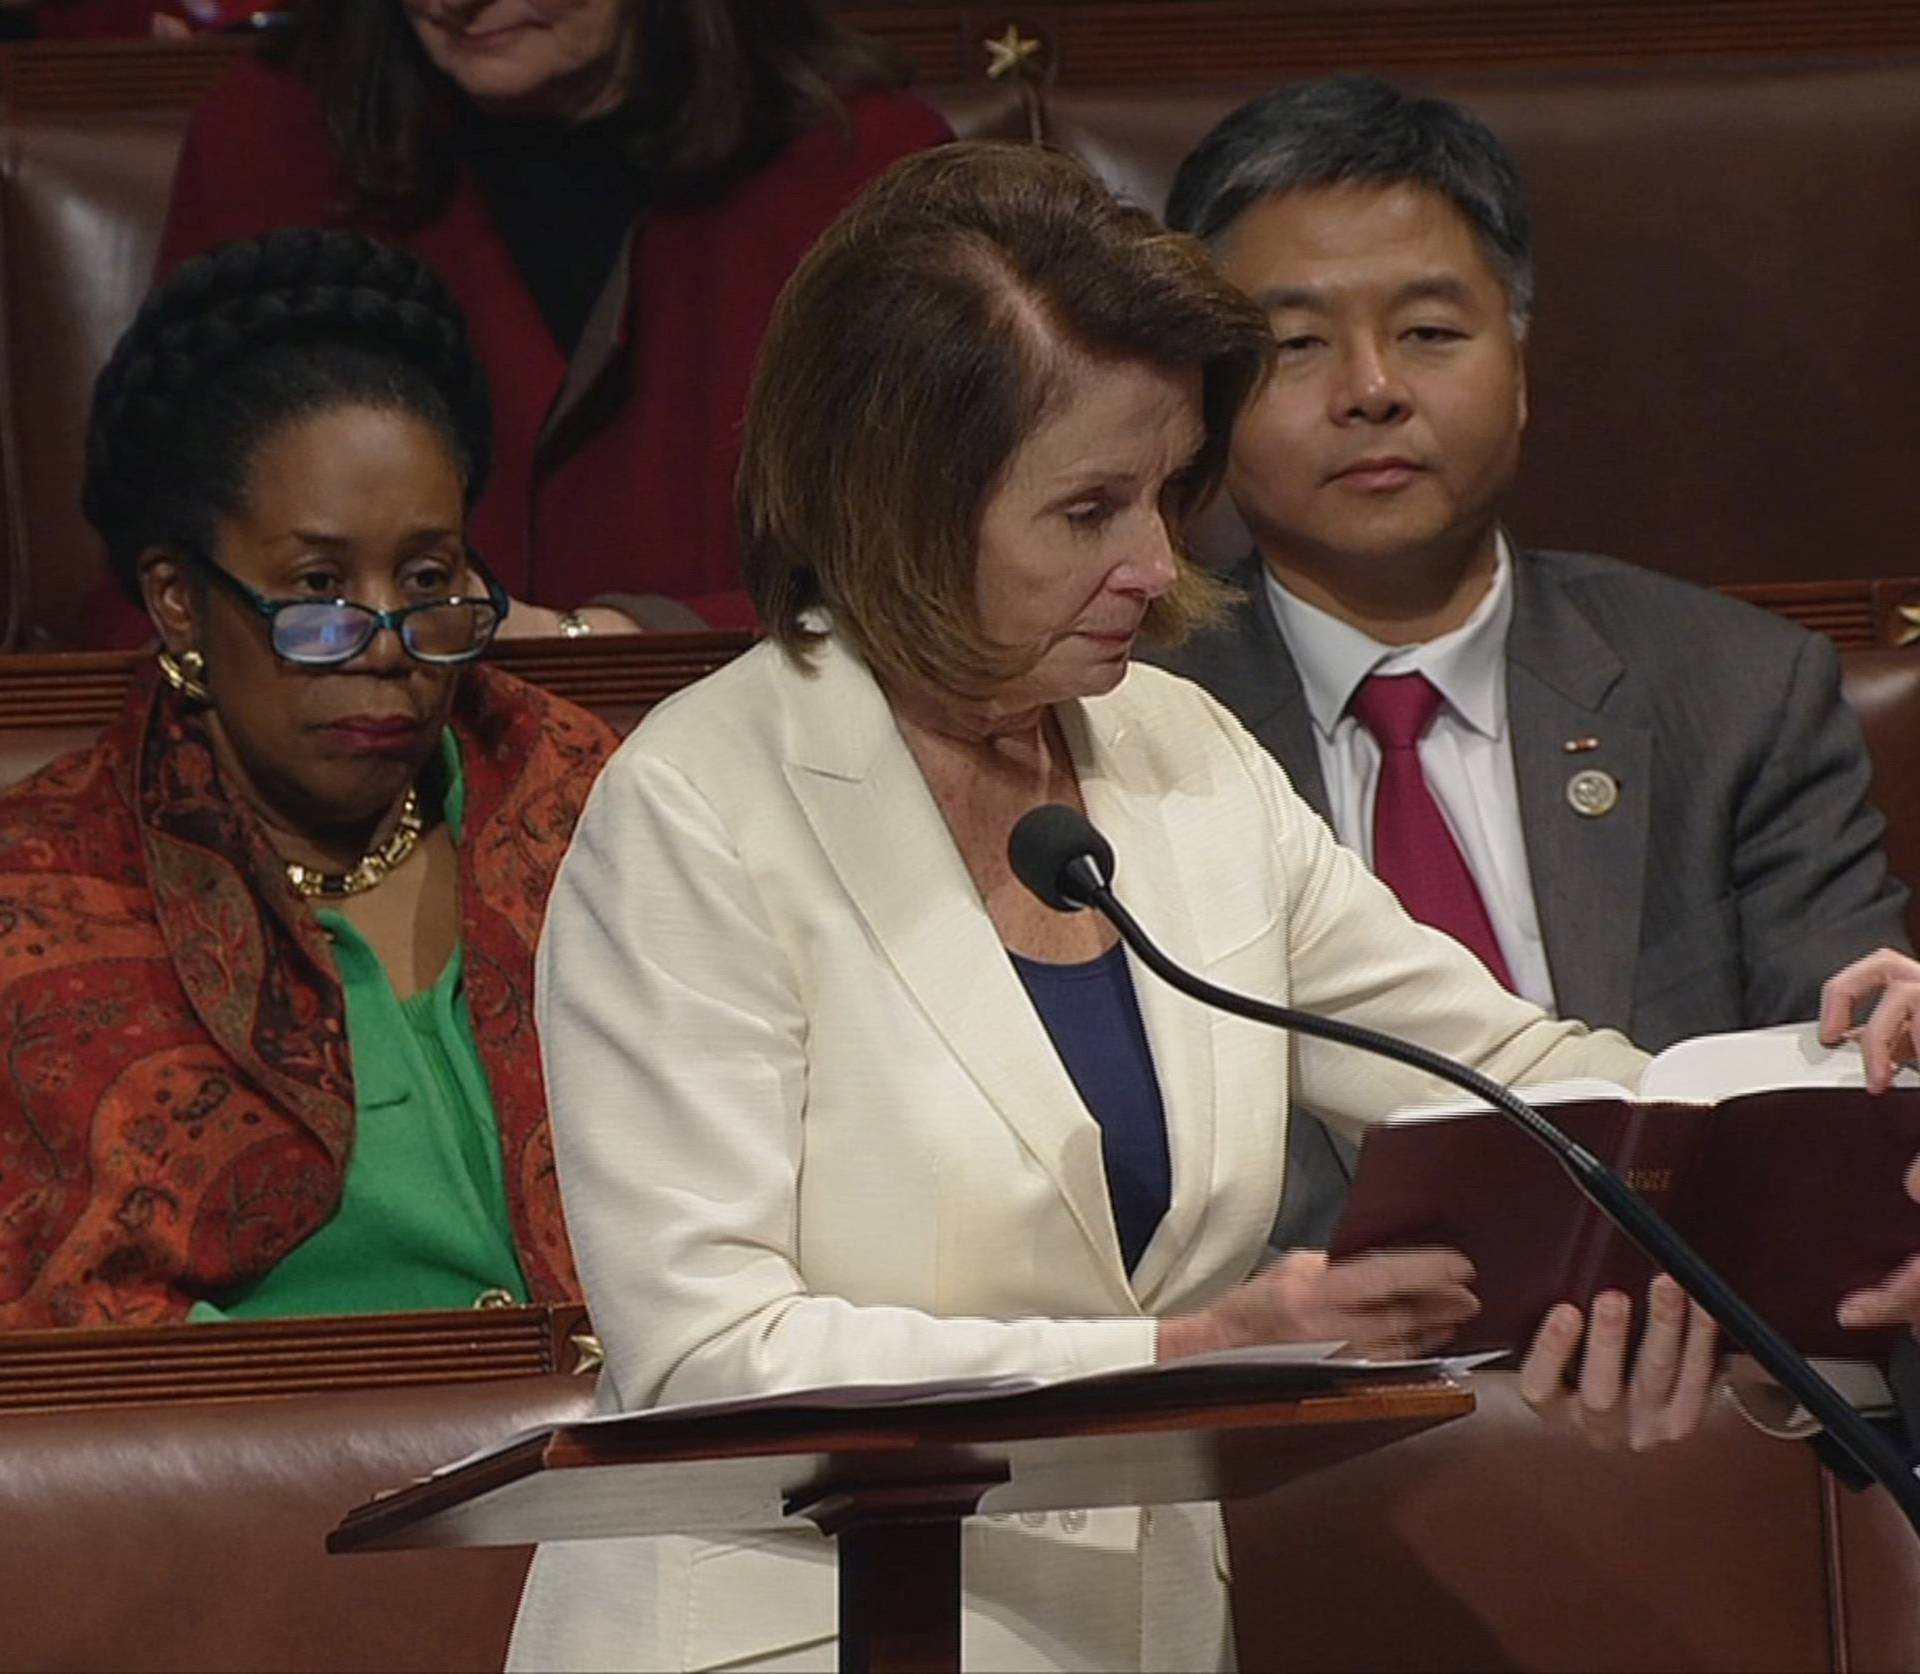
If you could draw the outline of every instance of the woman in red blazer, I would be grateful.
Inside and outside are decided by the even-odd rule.
[[[748,626],[753,619],[740,584],[731,493],[750,370],[776,295],[804,249],[863,184],[897,157],[950,137],[941,117],[904,93],[882,50],[828,21],[810,0],[767,6],[756,0],[309,0],[273,59],[239,63],[194,114],[176,176],[158,271],[228,239],[291,223],[358,227],[424,257],[458,296],[495,392],[495,475],[470,524],[476,545],[519,604],[508,631],[580,634],[652,626]],[[106,644],[144,638],[145,620],[100,612]]]

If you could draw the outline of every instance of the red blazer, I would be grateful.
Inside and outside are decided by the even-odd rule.
[[[152,36],[154,13],[173,9],[154,0],[63,0],[59,3],[38,5],[34,13],[35,33],[42,38],[100,38],[123,37],[144,39]]]
[[[427,226],[402,232],[354,210],[313,97],[292,73],[247,59],[230,71],[194,114],[178,167],[157,270],[226,240],[289,224],[352,225],[416,253],[433,265],[465,307],[476,346],[491,375],[495,415],[494,473],[469,527],[474,544],[514,596],[564,609],[604,592],[660,593],[686,601],[718,627],[751,625],[739,571],[733,495],[742,416],[755,355],[778,291],[804,251],[861,186],[899,157],[952,137],[939,115],[906,94],[869,94],[851,102],[851,137],[827,125],[800,135],[779,158],[711,203],[645,214],[634,239],[624,353],[609,375],[607,396],[536,457],[536,442],[568,369],[491,218],[477,184],[463,173],[445,210]],[[151,635],[143,613],[118,608],[104,644],[138,644]]]

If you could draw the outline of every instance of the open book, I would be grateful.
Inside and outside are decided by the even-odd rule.
[[[1652,1061],[1637,1097],[1599,1081],[1515,1089],[1634,1186],[1803,1353],[1828,1359],[1885,1361],[1896,1333],[1848,1331],[1834,1319],[1842,1295],[1879,1280],[1920,1248],[1920,1209],[1904,1191],[1905,1173],[1920,1149],[1920,1078],[1905,1070],[1893,1092],[1868,1095],[1858,1050],[1820,1048],[1812,1023],[1684,1041]],[[1459,1248],[1474,1261],[1482,1310],[1448,1350],[1525,1349],[1547,1309],[1564,1298],[1585,1307],[1600,1290],[1617,1287],[1641,1303],[1653,1266],[1584,1199],[1548,1151],[1482,1105],[1402,1111],[1367,1131],[1351,1197],[1330,1246],[1334,1257],[1380,1248],[1435,1244]]]

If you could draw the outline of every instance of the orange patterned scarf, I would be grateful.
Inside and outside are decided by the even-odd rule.
[[[191,1305],[258,1276],[326,1221],[338,1203],[356,1120],[344,1001],[326,938],[253,819],[224,793],[207,736],[194,711],[149,679],[93,748],[59,760],[0,798],[0,1328],[150,1323],[183,1317]],[[461,747],[468,808],[459,856],[461,934],[472,1026],[497,1109],[515,1243],[535,1300],[556,1302],[579,1294],[560,1209],[531,1004],[533,953],[550,886],[589,788],[615,740],[598,719],[509,676],[479,666],[467,671],[451,722]]]

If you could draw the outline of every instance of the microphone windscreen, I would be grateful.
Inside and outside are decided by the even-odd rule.
[[[1021,817],[1009,836],[1010,867],[1021,883],[1046,904],[1061,912],[1083,909],[1092,900],[1086,886],[1088,877],[1104,885],[1114,872],[1112,847],[1083,814],[1070,806],[1056,803],[1040,805]]]

